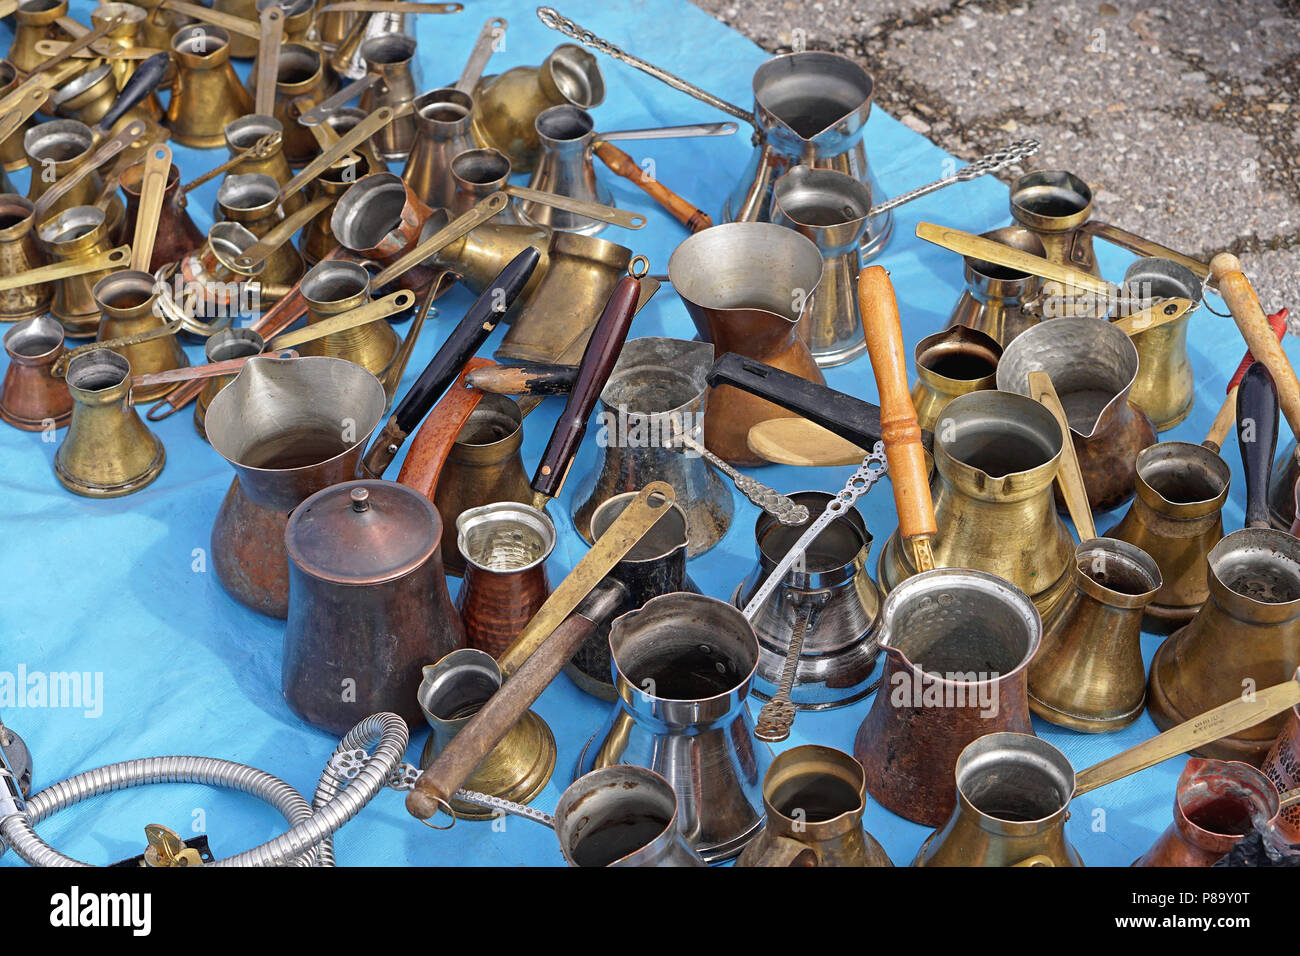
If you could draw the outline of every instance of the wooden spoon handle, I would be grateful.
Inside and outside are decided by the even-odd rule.
[[[1239,260],[1231,254],[1223,253],[1215,256],[1210,265],[1212,276],[1218,281],[1220,294],[1230,311],[1255,360],[1264,365],[1272,375],[1276,387],[1281,408],[1294,434],[1300,435],[1300,381],[1281,346],[1275,338],[1250,282],[1241,271]]]
[[[900,534],[904,540],[919,539],[918,558],[928,553],[928,537],[937,531],[929,485],[929,478],[918,418],[910,396],[897,300],[887,272],[882,266],[868,266],[861,271],[858,282],[859,305],[866,333],[866,342],[880,397],[881,417],[881,436],[885,446],[899,522]]]

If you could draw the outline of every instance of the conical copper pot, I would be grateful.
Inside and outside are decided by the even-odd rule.
[[[5,334],[3,340],[4,349],[10,360],[0,387],[0,419],[17,428],[28,431],[40,431],[49,428],[61,428],[68,424],[72,415],[73,403],[65,378],[54,378],[51,372],[53,364],[65,353],[63,327],[47,315],[39,315],[12,326]]]
[[[20,0],[14,13],[15,19],[13,37],[7,56],[10,63],[23,74],[28,74],[42,64],[47,58],[36,50],[36,43],[43,39],[66,39],[66,34],[56,21],[68,16],[68,0]]]
[[[1134,496],[1138,454],[1156,442],[1156,431],[1147,415],[1130,400],[1139,372],[1139,352],[1124,330],[1103,320],[1086,317],[1065,317],[1045,322],[1026,330],[1005,348],[996,373],[997,388],[1030,396],[1029,373],[1047,371],[1069,422],[1069,431],[1092,511],[1107,511],[1122,505]],[[1057,489],[1058,504],[1065,504]]]
[[[959,324],[919,340],[914,353],[914,364],[918,380],[910,392],[921,429],[933,431],[942,411],[952,399],[970,392],[996,388],[996,370],[1003,350],[994,339],[982,332]]]
[[[416,85],[413,69],[415,65],[416,39],[404,33],[386,33],[366,39],[361,46],[361,56],[368,72],[378,76],[378,82],[363,92],[358,105],[367,114],[385,105],[399,111],[416,98]],[[379,131],[372,140],[381,156],[388,161],[405,160],[411,151],[417,134],[415,116],[411,114],[400,116]]]
[[[443,553],[448,557],[443,561],[449,575],[464,574],[465,564],[457,546],[457,524],[460,515],[472,509],[496,502],[514,502],[531,504],[533,496],[520,454],[523,437],[523,422],[518,405],[507,396],[487,394],[481,400],[459,431],[450,449],[432,500],[444,519]],[[428,421],[434,421],[439,412],[436,406]]]
[[[425,662],[440,659],[465,644],[465,634],[449,596],[440,559],[441,521],[432,503],[420,493],[395,482],[369,479],[343,482],[315,493],[293,511],[284,534],[290,565],[290,604],[283,645],[282,690],[290,709],[306,722],[339,735],[374,712],[394,712],[416,727],[422,714],[417,695]]]
[[[565,43],[557,47],[539,67],[518,66],[499,74],[482,78],[474,91],[471,121],[474,138],[486,146],[503,152],[517,172],[531,172],[536,166],[541,150],[536,125],[537,118],[545,109],[566,104],[586,110],[602,104],[605,94],[605,85],[596,57],[577,45]]]
[[[1026,303],[1038,298],[1042,282],[1038,277],[966,255],[963,259],[966,286],[948,320],[949,327],[964,326],[986,334],[1004,348],[1022,332],[1038,323],[1038,316],[1026,310]],[[1046,253],[1043,242],[1036,234],[1021,226],[1012,225],[982,233],[980,237],[1002,243],[1033,255],[1044,257]]]
[[[1033,733],[1026,690],[1029,663],[1039,646],[1042,628],[1038,612],[1025,593],[996,575],[964,568],[941,568],[912,576],[890,592],[881,610],[879,647],[887,655],[880,687],[855,737],[854,754],[865,768],[867,789],[878,803],[907,819],[930,826],[941,826],[957,806],[951,784],[961,751],[981,736],[997,732]]]
[[[464,580],[455,603],[464,626],[468,646],[499,658],[518,636],[551,594],[545,563],[556,543],[555,527],[544,513],[528,504],[508,501],[491,503],[464,511],[456,517],[457,547],[464,570]]]
[[[130,364],[122,355],[102,348],[76,356],[69,362],[66,376],[67,386],[74,403],[70,427],[54,458],[55,477],[69,490],[79,495],[97,498],[119,497],[142,489],[158,477],[166,461],[162,443],[145,425],[132,405]]]
[[[1139,357],[1139,367],[1129,397],[1130,402],[1149,416],[1157,431],[1167,431],[1185,420],[1194,403],[1194,376],[1187,348],[1187,332],[1192,315],[1198,310],[1202,300],[1202,283],[1191,270],[1180,264],[1164,258],[1141,258],[1126,268],[1122,291],[1133,300],[1133,311],[1145,308],[1162,298],[1177,297],[1189,299],[1194,306],[1175,321],[1132,335]]]
[[[1035,401],[1013,393],[995,390],[973,392],[954,399],[946,408],[934,436],[934,473],[930,486],[938,532],[930,538],[936,568],[972,568],[998,575],[1030,595],[1044,620],[1049,620],[1058,602],[1070,589],[1070,569],[1076,545],[1054,507],[1053,486],[1064,438],[1054,416]],[[879,559],[877,581],[887,593],[916,572],[897,532],[887,540]]]
[[[1282,730],[1264,761],[1262,768],[1281,794],[1300,788],[1300,705],[1293,707],[1286,719]],[[1300,804],[1291,804],[1280,811],[1275,820],[1275,825],[1292,844],[1300,843]]]
[[[1136,458],[1136,495],[1126,515],[1104,535],[1129,542],[1147,552],[1159,566],[1163,584],[1148,606],[1143,628],[1164,634],[1190,621],[1208,597],[1207,560],[1211,549],[1223,536],[1222,508],[1227,497],[1231,474],[1227,464],[1214,452],[1199,444],[1165,441],[1143,450]]]
[[[340,260],[326,260],[315,265],[302,279],[300,291],[308,306],[307,323],[311,325],[330,317],[364,305],[370,301],[370,274],[365,267],[357,263]],[[388,322],[380,321],[365,324],[349,330],[333,333],[303,344],[298,348],[301,354],[341,358],[356,363],[382,380],[401,344],[399,337]]]
[[[714,356],[712,344],[660,337],[628,339],[602,392],[596,464],[576,482],[571,513],[575,528],[589,543],[593,541],[592,518],[599,507],[615,495],[643,488],[654,480],[670,483],[686,516],[688,558],[708,551],[727,533],[734,513],[733,491],[700,455],[673,445],[679,432],[700,443],[708,389],[706,377]]]
[[[496,358],[540,362],[554,362],[566,356],[577,362],[605,305],[632,259],[632,251],[621,245],[594,237],[559,231],[551,233],[548,246],[546,274],[530,295],[527,288],[521,298],[526,300],[495,354]]]
[[[690,314],[701,339],[713,343],[717,355],[734,352],[822,385],[826,382],[809,349],[805,322],[824,264],[816,245],[796,232],[772,223],[738,222],[714,227],[688,237],[675,249],[668,263],[669,278]],[[725,460],[737,466],[757,466],[766,462],[747,447],[749,428],[758,421],[796,416],[779,406],[725,385],[709,391],[704,433],[706,447]]]
[[[14,276],[46,264],[47,257],[36,239],[34,203],[16,194],[0,194],[0,275]],[[38,283],[0,292],[0,322],[17,321],[43,315],[49,310],[54,296],[54,283]]]
[[[279,202],[279,184],[268,174],[227,174],[217,191],[217,208],[226,220],[239,223],[260,239],[284,219]],[[281,286],[292,286],[303,277],[306,267],[301,256],[290,240],[276,248],[264,262],[260,275],[264,283]]]
[[[956,804],[949,820],[925,841],[914,860],[912,866],[1077,867],[1085,865],[1066,836],[1064,825],[1069,816],[1068,805],[1075,791],[1075,774],[1066,756],[1048,742],[1026,734],[1002,732],[985,735],[967,745],[956,761]]]
[[[416,133],[401,177],[425,204],[433,208],[446,208],[450,206],[455,192],[455,184],[450,174],[451,162],[458,153],[480,146],[471,135],[471,116],[475,101],[467,94],[456,89],[445,88],[427,92],[413,99]]]
[[[10,173],[27,167],[28,161],[23,149],[23,141],[26,131],[32,127],[33,121],[29,118],[0,143],[0,167]],[[20,73],[8,59],[0,59],[0,97],[6,96],[14,91],[22,80]]]
[[[149,273],[125,269],[101,279],[94,287],[94,296],[102,315],[97,338],[100,342],[153,331],[164,324],[154,306],[159,294],[154,277]],[[189,361],[174,334],[122,347],[119,352],[132,364],[133,373],[140,375],[188,367]],[[148,401],[161,396],[173,388],[173,382],[132,391],[135,401]]]
[[[1192,758],[1187,763],[1177,781],[1172,822],[1147,852],[1132,865],[1142,867],[1209,867],[1228,853],[1245,835],[1275,819],[1279,811],[1279,795],[1272,782],[1256,768],[1238,761]]]
[[[368,439],[379,423],[387,401],[381,383],[372,374],[354,363],[331,357],[276,358],[267,356],[248,359],[235,380],[212,399],[204,422],[209,442],[235,469],[236,475],[217,513],[210,540],[213,563],[220,583],[231,595],[254,610],[275,617],[288,616],[289,573],[284,533],[289,513],[305,499],[323,488],[352,479]]]
[[[804,744],[775,756],[764,779],[763,794],[766,818],[763,830],[750,842],[737,860],[737,867],[768,866],[871,867],[893,866],[881,844],[863,829],[862,816],[865,809],[865,784],[861,765],[845,752],[822,746]]]
[[[206,239],[189,214],[178,194],[180,174],[179,167],[173,162],[169,167],[162,205],[156,227],[155,242],[147,271],[156,272],[167,264],[177,262],[200,247]],[[120,187],[127,197],[127,206],[122,243],[133,243],[141,196],[140,188],[145,166],[143,161],[128,166],[120,175]]]
[[[1127,726],[1141,715],[1145,702],[1146,674],[1139,640],[1144,609],[1163,584],[1156,561],[1139,548],[1115,539],[1095,538],[1079,543],[1072,572],[1073,589],[1045,628],[1040,648],[1029,667],[1028,689],[1030,710],[1047,721],[1085,733],[1113,732]]]
[[[55,262],[62,262],[108,251],[114,247],[105,212],[96,206],[75,206],[48,219],[38,228],[39,237]],[[49,312],[63,324],[66,334],[71,337],[95,336],[100,323],[100,310],[94,296],[95,285],[116,271],[109,267],[93,273],[65,278],[54,283],[54,295]]]
[[[1091,216],[1093,193],[1087,183],[1073,173],[1061,170],[1034,170],[1018,178],[1012,185],[1010,192],[1010,212],[1017,223],[1034,233],[1041,241],[1045,257],[1055,263],[1071,266],[1100,277],[1100,271],[1093,248],[1091,235],[1081,229]],[[1052,317],[1103,315],[1106,303],[1092,294],[1066,295],[1066,287],[1050,279],[1041,284],[1044,306]]]
[[[171,46],[176,66],[176,73],[167,110],[167,122],[174,139],[182,145],[197,149],[214,149],[225,144],[225,126],[253,110],[252,99],[239,80],[230,62],[230,37],[223,29],[205,24],[179,28],[172,38]]]
[[[1300,665],[1300,539],[1268,528],[1247,528],[1228,534],[1210,550],[1208,558],[1209,598],[1190,622],[1163,642],[1152,660],[1149,682],[1149,713],[1162,731],[1241,696],[1244,690],[1267,687],[1290,679]],[[1213,758],[1241,760],[1257,765],[1262,762],[1286,720],[1284,713],[1197,749],[1195,753]]]

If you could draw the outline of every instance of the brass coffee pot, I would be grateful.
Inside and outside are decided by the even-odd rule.
[[[531,172],[536,166],[541,149],[535,122],[541,113],[552,106],[569,105],[588,110],[602,104],[605,94],[605,84],[596,58],[576,44],[560,44],[538,67],[521,66],[512,68],[500,74],[483,77],[476,86],[471,121],[474,138],[481,143],[505,153],[516,172]]]
[[[67,366],[66,381],[73,403],[72,419],[66,436],[55,454],[54,463],[56,477],[69,491],[88,497],[103,498],[123,496],[144,488],[157,478],[166,462],[162,442],[146,427],[131,403],[131,366],[125,357],[105,349],[94,349],[73,357]]]
[[[95,206],[74,206],[48,219],[38,230],[41,241],[55,262],[67,262],[110,252],[113,246],[105,210]],[[112,275],[115,270],[111,265],[99,271],[65,278],[54,283],[54,297],[49,311],[63,326],[69,337],[87,337],[96,335],[100,324],[100,308],[94,296],[94,289],[98,282]]]
[[[146,272],[123,269],[96,282],[93,292],[102,316],[96,341],[103,342],[142,335],[163,329],[164,322],[155,306],[159,293],[154,277]],[[122,355],[131,363],[133,373],[141,375],[188,367],[189,362],[174,333],[119,347]],[[174,386],[170,383],[162,384],[133,390],[133,400],[146,401],[162,396]]]
[[[1141,651],[1140,635],[1143,612],[1163,584],[1157,563],[1138,547],[1112,538],[1091,538],[1078,546],[1072,571],[1073,591],[1065,597],[1053,619],[1045,625],[1041,645],[1029,667],[1028,690],[1030,710],[1047,721],[1078,731],[1092,733],[1110,732],[1124,728],[1140,717],[1145,703],[1146,673]]]
[[[1004,348],[1022,332],[1038,323],[1039,317],[1036,311],[1031,311],[1026,305],[1040,300],[1042,281],[1038,276],[967,255],[963,257],[966,287],[948,320],[949,327],[963,326],[985,333]],[[1035,256],[1046,256],[1045,243],[1034,233],[1018,224],[981,233],[982,238],[995,241]]]
[[[1064,826],[1076,785],[1074,770],[1063,754],[1048,742],[1024,733],[998,732],[977,738],[963,749],[956,763],[956,805],[946,823],[925,841],[913,862],[913,866],[1058,866],[1077,867],[1085,864],[1066,836]]]
[[[984,333],[962,325],[953,326],[918,341],[914,354],[914,365],[918,379],[910,392],[920,428],[933,431],[941,414],[953,398],[970,392],[996,388],[996,370],[1003,351],[996,341]]]
[[[728,223],[696,233],[677,246],[668,263],[669,277],[691,316],[701,339],[714,345],[715,354],[735,353],[819,384],[826,382],[809,349],[805,322],[823,272],[822,256],[814,243],[795,232],[772,223]],[[765,461],[749,449],[746,440],[750,427],[759,421],[795,416],[773,403],[726,386],[709,390],[704,430],[706,447],[723,459],[736,466],[760,465]]]
[[[1059,464],[1063,434],[1053,415],[1029,398],[1003,391],[977,391],[955,398],[946,408],[934,436],[934,474],[930,482],[937,529],[930,542],[937,568],[973,568],[998,575],[1030,595],[1043,618],[1049,620],[1054,608],[1069,589],[1074,543],[1057,512],[1053,498],[1053,484]],[[884,545],[878,565],[878,583],[888,592],[916,572],[897,532]]]
[[[285,219],[279,201],[280,184],[271,176],[258,173],[231,173],[224,178],[217,192],[217,208],[226,220],[241,224],[260,240]],[[292,286],[303,277],[306,267],[302,257],[291,242],[286,241],[278,246],[265,261],[259,274],[263,283],[275,286]]]
[[[1028,374],[1039,370],[1048,373],[1068,419],[1070,436],[1087,491],[1089,510],[1108,511],[1125,503],[1133,496],[1136,479],[1136,460],[1140,452],[1156,442],[1156,433],[1149,418],[1131,402],[1131,391],[1139,375],[1139,353],[1130,337],[1120,328],[1103,320],[1085,317],[1061,317],[1027,329],[1005,348],[996,375],[998,389],[1030,396]]]
[[[1010,192],[1010,212],[1016,222],[1036,235],[1042,243],[1045,257],[1055,263],[1069,266],[1101,278],[1090,234],[1080,229],[1091,216],[1093,196],[1092,190],[1084,180],[1072,173],[1062,170],[1034,170],[1019,177],[1012,185]],[[1069,315],[1097,317],[1100,304],[1093,296],[1070,294],[1065,286],[1054,280],[1045,280],[1041,288],[1042,297],[1055,300],[1056,317]]]
[[[307,323],[313,324],[370,302],[370,272],[361,264],[340,260],[325,260],[318,263],[304,275],[300,288],[308,307]],[[401,346],[400,338],[388,322],[379,321],[342,332],[334,333],[301,346],[301,354],[341,358],[357,364],[382,380]]]
[[[232,122],[253,111],[252,98],[239,80],[230,63],[230,34],[219,27],[204,24],[180,28],[173,37],[171,45],[176,65],[176,73],[167,110],[167,123],[174,139],[182,145],[198,149],[219,148],[226,143],[225,129]]]
[[[415,38],[404,33],[386,33],[364,40],[359,51],[369,73],[377,79],[361,94],[358,105],[367,115],[382,106],[391,107],[401,115],[377,133],[372,142],[384,160],[391,161],[405,160],[413,147],[417,133],[415,116],[405,109],[416,97],[417,84],[413,72],[417,47]]]
[[[1129,402],[1149,416],[1158,432],[1171,429],[1187,418],[1194,401],[1194,378],[1186,342],[1189,321],[1202,302],[1201,280],[1185,266],[1166,258],[1142,258],[1131,264],[1125,271],[1122,293],[1130,298],[1134,309],[1144,309],[1158,299],[1176,297],[1192,301],[1193,307],[1176,320],[1132,335],[1138,354],[1138,369],[1129,394]]]
[[[57,21],[68,17],[68,0],[20,0],[15,10],[14,34],[7,56],[10,63],[23,74],[31,73],[47,59],[36,50],[36,42],[45,39],[63,39],[67,35]]]
[[[47,258],[36,237],[34,205],[30,200],[12,193],[0,194],[0,277],[16,276],[47,263]],[[0,322],[18,321],[44,315],[50,308],[54,293],[53,283],[33,283],[0,292]]]
[[[27,130],[31,128],[32,122],[30,117],[0,143],[0,168],[7,172],[13,172],[27,167],[27,159],[23,151],[23,138]],[[9,60],[0,59],[0,97],[7,96],[15,90],[22,81],[22,76]]]
[[[460,153],[480,146],[471,135],[471,115],[475,102],[470,95],[457,89],[445,88],[421,94],[411,101],[414,112],[416,135],[401,176],[417,196],[433,209],[450,207],[455,191],[455,184],[450,173],[452,160]]]
[[[845,752],[817,745],[802,745],[775,756],[764,779],[763,795],[766,818],[763,830],[750,842],[737,860],[736,866],[892,867],[892,863],[879,843],[863,829],[862,816],[865,809],[865,784],[861,765]]]

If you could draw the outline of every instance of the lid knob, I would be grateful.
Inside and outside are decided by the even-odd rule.
[[[366,512],[369,508],[369,490],[363,487],[356,487],[351,490],[350,494],[353,511],[357,513]]]

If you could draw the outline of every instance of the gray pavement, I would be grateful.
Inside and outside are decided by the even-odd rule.
[[[1300,316],[1300,7],[1300,0],[1167,0],[1161,5],[1114,0],[693,0],[696,4],[773,53],[802,48],[835,50],[860,60],[876,77],[875,104],[960,158],[971,159],[1011,139],[1033,136],[1044,144],[1025,168],[1066,168],[1083,177],[1095,189],[1095,216],[1205,260],[1223,249],[1239,254],[1267,312],[1284,305]]]

